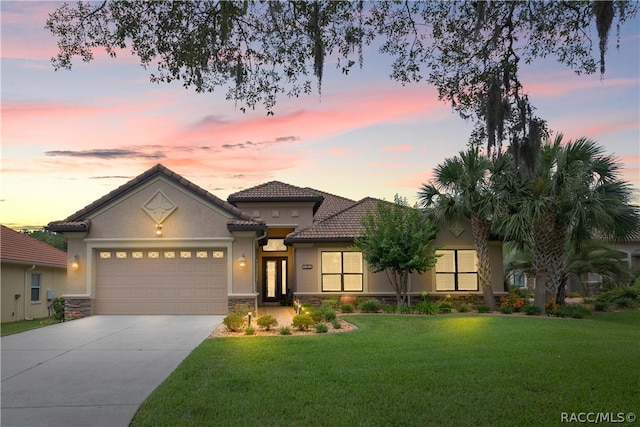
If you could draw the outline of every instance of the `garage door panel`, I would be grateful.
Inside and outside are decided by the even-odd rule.
[[[99,251],[96,260],[96,313],[101,314],[226,314],[228,310],[226,285],[227,281],[226,260],[226,252],[222,250],[223,258],[212,257],[212,250],[199,249],[151,250],[123,250],[110,250],[108,258]]]

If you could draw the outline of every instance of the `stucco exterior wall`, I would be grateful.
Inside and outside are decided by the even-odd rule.
[[[166,239],[181,238],[231,237],[226,225],[228,217],[214,207],[207,205],[195,196],[187,193],[162,177],[158,178],[117,200],[117,203],[110,205],[91,216],[91,229],[87,237],[94,239],[99,238],[125,238],[129,239],[150,238]],[[156,222],[143,208],[154,196],[160,190],[177,208],[165,218],[159,221],[162,225],[162,237],[157,237],[156,232]]]
[[[29,318],[42,318],[50,315],[49,308],[50,303],[47,299],[47,290],[52,289],[56,297],[61,295],[65,292],[66,282],[66,272],[64,268],[58,268],[36,265],[35,269],[31,269],[32,265],[8,263],[3,262],[0,267],[1,275],[2,302],[1,307],[1,322],[8,322]],[[41,274],[40,300],[36,302],[31,302],[31,274]],[[19,299],[14,297],[19,294]]]
[[[268,203],[246,202],[236,202],[237,207],[249,215],[263,219],[270,226],[278,226],[276,225],[305,227],[313,224],[313,204],[301,202],[278,202]]]

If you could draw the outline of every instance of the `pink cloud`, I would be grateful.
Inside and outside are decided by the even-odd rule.
[[[410,144],[401,144],[403,145],[390,146],[382,147],[381,150],[382,152],[397,151],[411,151],[414,147]]]

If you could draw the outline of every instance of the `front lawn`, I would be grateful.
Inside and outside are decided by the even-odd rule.
[[[387,315],[356,315],[347,317],[360,328],[352,333],[293,337],[257,337],[209,339],[202,343],[146,401],[134,419],[132,426],[180,425],[225,426],[369,426],[468,425],[515,426],[560,424],[563,413],[599,412],[640,414],[640,366],[637,358],[640,351],[640,310],[631,312],[598,314],[582,320],[570,319],[484,315],[405,316]]]
[[[37,319],[29,320],[23,320],[12,322],[2,323],[0,326],[0,336],[5,336],[23,332],[30,330],[39,328],[60,322],[52,317],[48,317],[46,318]]]

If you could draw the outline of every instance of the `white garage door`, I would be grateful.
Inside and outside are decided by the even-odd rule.
[[[181,249],[144,249],[98,250],[96,256],[96,267],[95,306],[96,314],[224,314],[228,313],[227,292],[226,250],[222,249]]]

